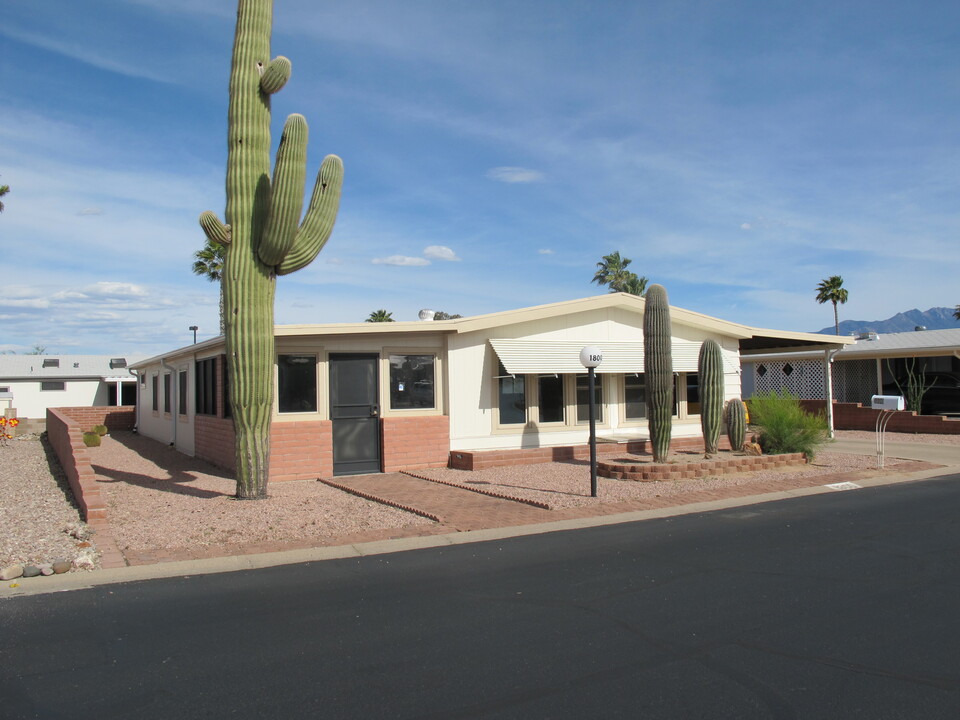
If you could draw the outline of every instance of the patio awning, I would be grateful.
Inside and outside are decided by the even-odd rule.
[[[644,368],[643,342],[581,342],[514,339],[490,339],[490,343],[509,375],[538,374],[582,374],[587,372],[580,362],[579,353],[584,346],[593,345],[601,349],[604,357],[602,364],[597,368],[597,373],[618,374],[642,373]],[[673,368],[675,372],[696,372],[700,346],[697,342],[674,340],[672,347]],[[725,373],[737,373],[739,369],[737,353],[725,350],[722,352]]]

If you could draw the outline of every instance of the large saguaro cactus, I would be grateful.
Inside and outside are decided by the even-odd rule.
[[[644,347],[644,367],[647,396],[648,428],[655,462],[667,462],[672,433],[673,391],[672,336],[669,306],[665,288],[657,283],[648,288],[645,298],[643,329]]]
[[[722,421],[724,390],[724,380],[721,347],[714,339],[707,339],[702,343],[698,359],[698,373],[700,396],[701,425],[706,456],[717,454]]]
[[[343,171],[341,160],[333,154],[323,160],[305,217],[299,223],[303,202],[306,164],[307,126],[304,117],[295,113],[287,118],[278,148],[272,179],[270,172],[270,96],[281,89],[290,77],[291,62],[282,56],[270,59],[272,0],[239,0],[229,86],[228,145],[225,223],[209,210],[200,216],[200,223],[208,239],[225,247],[222,283],[227,361],[231,407],[236,437],[236,497],[243,499],[264,499],[269,472],[270,429],[273,408],[274,304],[276,276],[294,272],[312,262],[330,236],[339,205]]]

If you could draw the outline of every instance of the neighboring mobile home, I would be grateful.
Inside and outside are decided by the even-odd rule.
[[[19,355],[0,355],[0,411],[16,415],[22,420],[35,420],[45,423],[47,408],[132,405],[136,402],[136,378],[127,367],[129,361],[142,359],[142,355],[123,357],[91,355]]]
[[[473,317],[436,321],[276,326],[275,394],[271,454],[271,479],[291,479],[452,465],[469,468],[476,454],[510,451],[515,462],[540,450],[582,446],[589,440],[587,375],[578,358],[584,345],[600,346],[605,359],[597,370],[598,437],[609,443],[647,439],[643,366],[643,298],[617,293]],[[137,426],[141,433],[228,468],[233,468],[233,430],[228,409],[223,338],[216,338],[133,364],[139,379]],[[697,361],[701,342],[713,337],[723,350],[726,398],[740,397],[740,354],[802,348],[838,348],[851,340],[812,334],[762,330],[671,307],[675,380],[674,439],[700,437]]]

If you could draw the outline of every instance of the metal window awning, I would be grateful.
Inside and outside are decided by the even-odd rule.
[[[643,343],[639,341],[631,342],[581,342],[514,339],[489,339],[490,343],[509,375],[538,374],[582,374],[586,372],[579,359],[580,350],[586,345],[595,345],[603,351],[603,362],[597,369],[597,373],[618,374],[642,373],[644,368]],[[700,348],[700,343],[675,339],[672,346],[673,368],[675,372],[696,372]],[[739,371],[738,353],[724,350],[723,355],[725,373],[735,373]]]

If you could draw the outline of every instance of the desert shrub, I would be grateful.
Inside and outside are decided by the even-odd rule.
[[[94,432],[101,436],[105,436],[108,432],[108,428],[103,424],[99,424],[94,426],[91,430],[91,432]]]
[[[821,414],[814,415],[804,411],[800,404],[799,398],[787,391],[756,394],[749,400],[750,422],[759,428],[758,441],[764,452],[770,454],[780,454],[802,452],[812,459],[821,445],[828,440],[828,428],[825,416]]]
[[[90,447],[97,447],[101,445],[101,438],[100,434],[95,431],[83,432],[83,439],[85,446]]]

